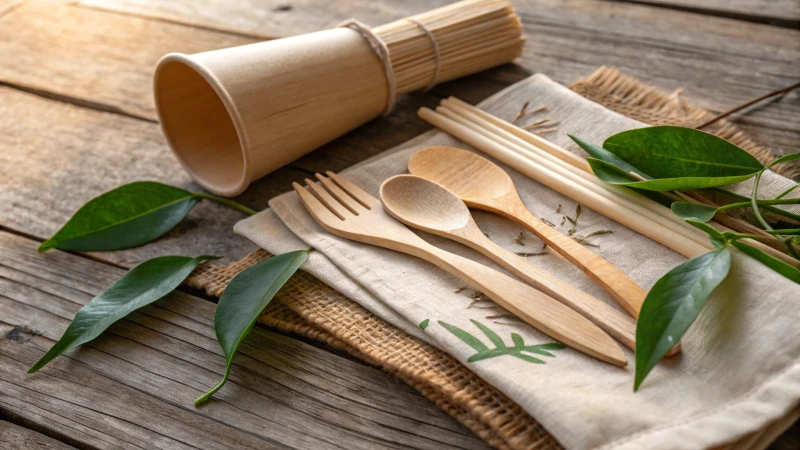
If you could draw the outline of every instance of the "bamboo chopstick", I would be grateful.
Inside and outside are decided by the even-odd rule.
[[[518,138],[517,142],[524,141],[532,148],[538,148],[563,161],[590,174],[590,179],[602,184],[594,175],[585,159],[566,150],[561,147],[525,130],[488,113],[455,97],[451,97],[442,101],[441,104],[457,110],[467,112],[484,120]],[[800,268],[800,261],[797,260],[775,248],[764,243],[753,239],[743,239],[744,242],[761,250],[795,267]],[[654,211],[673,221],[679,222],[686,227],[691,227],[676,216],[666,207],[648,199],[644,198],[646,206],[655,205]],[[711,225],[721,232],[733,231],[722,223],[710,222]],[[695,199],[681,195],[683,201],[701,203]],[[703,244],[708,245],[708,239],[704,237]],[[624,192],[630,190],[617,187]],[[754,233],[750,230],[745,232]]]
[[[622,207],[618,203],[596,193],[556,172],[552,172],[518,153],[511,150],[494,140],[452,119],[427,108],[421,108],[418,113],[422,119],[458,138],[478,148],[491,156],[555,190],[670,248],[688,257],[693,257],[708,252],[707,248],[679,233],[665,227],[647,217]]]
[[[475,125],[478,132],[490,138],[498,140],[510,150],[514,151],[542,165],[548,170],[559,173],[574,182],[596,193],[620,204],[620,206],[647,217],[665,227],[694,241],[710,250],[712,247],[707,237],[702,233],[679,219],[667,208],[628,189],[604,183],[592,174],[583,171],[511,134],[507,133],[490,123],[482,123],[480,118],[467,111],[461,111],[455,112],[448,105],[439,107],[435,110],[467,126]]]

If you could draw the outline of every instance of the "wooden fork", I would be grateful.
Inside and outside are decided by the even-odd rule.
[[[309,212],[319,224],[329,232],[339,237],[390,249],[412,255],[428,261],[468,283],[504,308],[539,330],[564,344],[600,360],[623,367],[627,364],[624,353],[611,337],[591,322],[573,310],[536,289],[492,269],[463,257],[442,250],[428,243],[384,212],[380,202],[352,183],[328,170],[328,178],[320,174],[315,174],[322,186],[306,178],[307,188],[293,182],[294,189]]]

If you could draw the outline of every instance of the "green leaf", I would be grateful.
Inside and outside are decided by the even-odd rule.
[[[714,215],[716,214],[717,208],[701,204],[686,202],[675,202],[671,205],[671,209],[674,214],[680,218],[686,220],[694,220],[700,222],[707,222],[713,219]]]
[[[726,246],[691,259],[674,268],[656,282],[648,294],[643,304],[637,324],[636,333],[636,361],[634,391],[637,390],[647,375],[672,347],[677,344],[685,332],[697,317],[711,292],[724,280],[730,269],[730,252]]]
[[[626,172],[604,161],[592,158],[586,158],[596,176],[605,182],[611,184],[625,186],[633,188],[651,191],[660,191],[700,189],[738,183],[753,177],[755,173],[742,175],[713,177],[689,177],[691,176],[668,178],[662,178],[643,181],[636,180]]]
[[[37,251],[42,252],[52,248],[81,251],[102,251],[115,250],[133,247],[147,243],[165,234],[184,218],[199,200],[193,193],[179,188],[155,182],[134,182],[105,193],[93,199],[80,208],[64,226],[52,237],[41,245]]]
[[[785,155],[777,159],[769,164],[767,168],[770,168],[778,164],[791,161],[800,159],[800,152],[799,152],[797,153],[796,153]]]
[[[759,249],[737,240],[732,242],[732,245],[744,253],[753,258],[785,277],[799,284],[800,284],[800,270],[769,254]]]
[[[135,266],[107,289],[93,299],[78,311],[72,322],[57,343],[47,351],[42,358],[29,369],[28,373],[36,372],[56,357],[73,348],[90,341],[97,337],[111,325],[128,314],[163,297],[173,290],[203,261],[219,258],[211,256],[201,256],[194,258],[179,256],[165,256],[151,259]]]
[[[524,347],[524,341],[522,337],[517,333],[512,333],[511,336],[513,342],[515,347]]]
[[[603,147],[635,167],[656,179],[683,178],[720,178],[753,174],[763,169],[763,165],[751,154],[726,140],[705,132],[690,128],[670,126],[657,126],[622,132],[610,137],[604,142]]]
[[[419,324],[419,328],[424,331],[428,326],[429,324],[429,319],[425,319]]]
[[[471,322],[483,332],[498,349],[506,348],[506,345],[500,336],[483,324],[476,320],[471,320]]]
[[[576,143],[594,158],[603,161],[616,167],[627,173],[633,172],[646,179],[651,179],[651,177],[611,152],[595,144],[590,143],[572,135],[567,135]]]
[[[226,369],[222,380],[215,386],[195,401],[195,405],[205,402],[227,382],[232,366],[233,358],[242,342],[255,324],[262,312],[278,291],[299,268],[308,257],[308,250],[300,250],[275,256],[252,266],[240,273],[229,283],[218,303],[215,316],[215,325],[216,335],[226,357]]]
[[[446,323],[442,321],[438,321],[439,324],[462,341],[467,344],[478,352],[484,352],[489,351],[489,348],[478,339],[468,332],[453,325]]]

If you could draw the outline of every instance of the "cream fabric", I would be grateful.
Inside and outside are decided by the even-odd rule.
[[[519,333],[529,345],[553,340],[527,325],[498,316],[505,312],[488,301],[474,304],[465,291],[456,292],[466,284],[424,261],[395,252],[338,238],[325,232],[306,212],[294,192],[272,199],[270,209],[237,224],[234,230],[274,254],[307,247],[315,248],[304,269],[389,322],[451,354],[523,407],[568,449],[702,449],[734,443],[791,414],[800,401],[800,287],[740,253],[734,252],[732,273],[709,300],[703,312],[684,337],[682,355],[661,363],[649,376],[637,394],[632,393],[634,357],[628,350],[629,367],[625,370],[595,360],[569,349],[554,351],[555,357],[540,356],[547,364],[534,364],[509,356],[466,362],[475,351],[439,324],[441,320],[467,331],[491,346],[487,338],[469,321],[475,319],[492,328],[511,346],[511,333]],[[486,100],[481,107],[501,117],[512,118],[526,100],[548,107],[547,117],[562,124],[548,138],[568,149],[580,152],[565,134],[574,134],[596,143],[619,131],[645,126],[588,101],[542,75],[535,75]],[[660,276],[686,258],[584,207],[575,234],[580,237],[602,229],[614,232],[589,238],[593,250],[616,265],[644,289],[649,289]],[[407,172],[407,159],[416,150],[433,145],[469,146],[435,130],[341,173],[376,197],[381,182],[392,175]],[[575,202],[507,168],[530,211],[566,233],[571,224],[561,216],[575,217]],[[516,252],[539,252],[542,243],[526,231],[522,246],[515,241],[522,228],[497,216],[475,210],[474,217],[483,231],[499,244]],[[549,254],[530,257],[535,264],[611,305],[615,303],[578,270],[559,257]],[[494,264],[465,247],[439,237],[419,233],[433,244],[497,268]],[[765,191],[780,191],[792,182],[770,172],[764,179]],[[429,325],[423,332],[417,324],[429,319]]]

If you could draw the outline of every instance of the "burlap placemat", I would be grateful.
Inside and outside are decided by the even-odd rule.
[[[268,326],[325,343],[381,368],[406,382],[480,437],[490,446],[501,449],[557,449],[562,447],[529,414],[492,386],[482,380],[452,357],[394,327],[305,272],[298,272],[286,285],[260,318],[260,322]],[[602,67],[592,74],[570,86],[573,91],[623,115],[649,124],[693,126],[714,116],[710,112],[685,102],[676,94],[667,94],[627,76],[612,68]],[[228,283],[237,273],[270,256],[267,252],[260,250],[231,265],[203,265],[187,280],[190,286],[204,289],[211,295],[220,296]],[[723,120],[706,129],[748,150],[765,164],[774,159],[769,150],[755,143],[732,124]],[[799,165],[781,165],[775,171],[791,178],[800,175]]]

